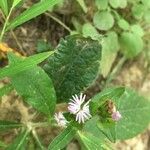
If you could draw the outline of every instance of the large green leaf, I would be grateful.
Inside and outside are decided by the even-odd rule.
[[[6,149],[7,150],[24,150],[25,147],[27,143],[29,138],[28,137],[28,136],[30,132],[28,130],[26,131],[26,130],[21,133],[19,135]]]
[[[65,39],[62,39],[59,44],[55,53],[49,58],[48,62],[44,67],[44,68],[49,75],[53,81],[58,98],[59,101],[63,100],[68,101],[72,94],[78,94],[79,92],[84,91],[87,87],[91,85],[96,78],[99,72],[99,68],[101,55],[101,45],[96,41],[86,38],[82,38],[78,36],[69,36]]]
[[[22,124],[10,121],[2,120],[0,120],[0,131],[3,131],[8,129],[17,128],[22,126]]]
[[[47,115],[53,115],[53,113],[55,109],[56,100],[55,91],[51,80],[45,72],[39,67],[36,67],[35,65],[35,67],[17,74],[11,77],[12,84],[16,90],[18,94],[22,96],[26,102],[32,106],[39,111]]]
[[[78,133],[80,140],[84,145],[84,150],[105,150],[103,148],[103,144],[100,139],[101,138],[98,138],[89,133],[79,132]]]
[[[130,89],[126,89],[126,90],[120,99],[115,99],[115,101],[117,108],[121,114],[122,115],[122,119],[115,124],[116,138],[121,140],[131,138],[144,131],[144,130],[148,125],[150,122],[150,102],[143,97],[138,95],[135,91]]]
[[[47,115],[53,115],[55,108],[56,100],[55,91],[51,80],[48,76],[44,71],[44,70],[37,66],[33,66],[35,67],[29,69],[25,71],[23,71],[15,75],[11,76],[11,78],[12,84],[18,93],[19,94],[25,99],[25,101],[41,112]],[[17,57],[14,55],[9,55],[10,66],[17,65],[15,64],[24,61],[18,57]]]
[[[116,98],[118,97],[114,96],[119,91],[110,92],[112,94],[109,94],[109,91],[108,89],[106,93],[105,91],[104,94],[98,95],[94,98],[93,102],[95,102],[95,106],[91,104],[91,109],[94,110],[95,113],[97,108],[98,109],[97,105],[101,105],[102,101],[106,100],[106,96],[107,97],[113,101],[115,105],[117,110],[121,113],[122,117],[119,121],[113,122],[99,122],[99,127],[102,132],[112,141],[114,141],[118,139],[121,140],[128,139],[133,137],[142,132],[147,127],[150,122],[150,102],[144,98],[140,96],[133,90],[129,89],[125,89],[125,92],[121,95],[123,96]],[[99,104],[97,103],[98,101],[99,103]]]
[[[54,52],[44,52],[46,53],[42,53],[31,56],[24,59],[22,59],[24,60],[20,62],[15,64],[15,65],[10,66],[6,66],[5,68],[0,69],[0,79],[6,77],[6,76],[9,77],[18,73],[26,70],[33,67],[34,66],[40,63],[52,54]]]
[[[74,137],[77,131],[78,130],[74,129],[70,124],[65,130],[64,128],[64,131],[57,136],[50,144],[48,148],[48,150],[56,150],[63,149]]]
[[[7,0],[0,0],[0,7],[6,16],[8,15],[8,5]]]
[[[25,11],[10,22],[7,27],[6,30],[9,30],[14,28],[35,17],[43,13],[51,7],[57,4],[58,3],[62,2],[62,0],[44,0],[40,2],[35,4]],[[18,2],[18,0],[15,1]]]

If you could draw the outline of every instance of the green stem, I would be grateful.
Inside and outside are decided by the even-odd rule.
[[[4,36],[7,25],[11,14],[13,9],[13,8],[12,6],[7,17],[6,18],[5,22],[0,35],[0,43],[2,40],[3,36]]]
[[[127,57],[123,56],[115,67],[110,74],[107,79],[105,83],[104,88],[106,88],[111,81],[112,81],[119,71],[126,60],[126,58]]]
[[[45,149],[40,140],[35,130],[32,130],[32,134],[35,139],[41,150],[45,150]]]
[[[54,16],[48,13],[45,13],[45,14],[54,20],[61,25],[68,31],[71,33],[73,31],[67,26],[60,20]]]

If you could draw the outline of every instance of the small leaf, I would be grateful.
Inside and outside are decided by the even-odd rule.
[[[140,25],[138,24],[133,25],[131,27],[131,31],[135,34],[137,34],[137,36],[142,37],[144,35],[144,31]]]
[[[25,147],[27,143],[29,138],[28,139],[29,131],[25,131],[27,130],[24,131],[21,133],[19,135],[12,143],[13,144],[11,144],[5,149],[8,150],[23,150]]]
[[[132,58],[136,56],[142,51],[143,47],[143,41],[141,37],[134,33],[127,32],[123,32],[121,35],[120,39],[119,37],[120,41],[121,49],[124,54],[127,58]]]
[[[109,4],[114,8],[118,8],[120,5],[120,0],[109,0]]]
[[[96,30],[94,26],[93,26],[89,23],[85,23],[82,28],[82,32],[84,37],[90,37],[94,40],[99,40],[97,39],[101,36],[100,35],[97,30]]]
[[[124,19],[120,19],[118,22],[118,26],[122,29],[124,30],[128,30],[130,26],[128,22]]]
[[[22,124],[10,121],[2,120],[0,120],[0,131],[4,131],[5,130],[14,128],[18,128],[22,126]]]
[[[7,0],[0,0],[0,7],[6,16],[8,15],[8,5]]]
[[[136,20],[137,19],[141,19],[143,16],[146,9],[146,7],[142,4],[138,3],[140,4],[135,4],[132,8],[132,13]]]
[[[39,40],[37,43],[37,52],[40,53],[49,51],[53,49],[51,44],[46,42],[43,40]]]
[[[78,130],[74,129],[70,124],[65,130],[64,128],[64,131],[57,136],[50,144],[48,148],[48,150],[56,150],[63,149],[74,137],[77,131]]]
[[[55,89],[57,94],[58,100],[60,102],[69,100],[73,94],[78,94],[82,91],[83,91],[92,84],[97,77],[97,76],[99,72],[99,68],[101,56],[101,45],[96,41],[94,41],[88,38],[84,38],[77,35],[73,35],[75,36],[69,36],[64,39],[61,40],[57,48],[57,50],[50,58],[49,56],[48,62],[44,67],[45,70],[53,81]]]
[[[7,30],[13,29],[14,28],[24,23],[37,16],[43,13],[51,7],[62,1],[63,0],[44,0],[40,2],[35,4],[25,11],[18,16],[9,23],[6,29]],[[18,0],[15,1],[18,2]]]
[[[10,84],[8,84],[6,85],[0,89],[0,97],[4,96],[5,95],[6,95],[13,90],[13,86]]]
[[[34,66],[40,63],[52,54],[54,52],[44,52],[46,53],[42,53],[31,56],[26,58],[22,61],[20,62],[15,65],[9,66],[4,67],[6,68],[0,69],[0,79],[5,77],[9,77],[18,73],[26,70],[33,67]]]
[[[119,7],[122,8],[126,8],[127,4],[127,0],[120,0],[120,2]]]
[[[96,0],[95,3],[98,9],[101,10],[106,10],[108,6],[108,0]]]
[[[113,27],[114,23],[114,19],[111,13],[106,11],[102,11],[100,12],[96,12],[94,15],[93,21],[95,26],[100,30],[108,30]]]

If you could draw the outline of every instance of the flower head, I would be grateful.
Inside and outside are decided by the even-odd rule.
[[[75,115],[76,115],[76,122],[77,120],[80,124],[81,122],[83,123],[91,117],[89,109],[89,101],[85,103],[85,99],[86,95],[83,95],[81,92],[80,96],[75,95],[71,97],[73,98],[69,100],[72,101],[68,103],[68,108],[69,112]]]
[[[56,121],[59,126],[66,127],[66,125],[68,122],[63,115],[62,112],[58,112],[60,113],[55,113],[54,117]]]
[[[114,121],[119,121],[122,117],[122,116],[119,111],[114,111],[111,116]]]

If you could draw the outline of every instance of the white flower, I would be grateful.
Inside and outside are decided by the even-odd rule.
[[[122,117],[122,116],[119,111],[114,111],[111,116],[114,121],[119,121]]]
[[[76,115],[76,122],[77,120],[80,124],[81,122],[83,123],[91,117],[89,109],[89,100],[86,104],[85,101],[85,99],[86,95],[84,95],[81,93],[79,97],[76,95],[72,96],[72,99],[69,100],[72,101],[68,103],[68,108],[69,112],[75,115]]]
[[[63,115],[62,112],[58,112],[60,113],[55,113],[54,117],[56,121],[59,126],[66,127],[66,125],[68,122]]]

